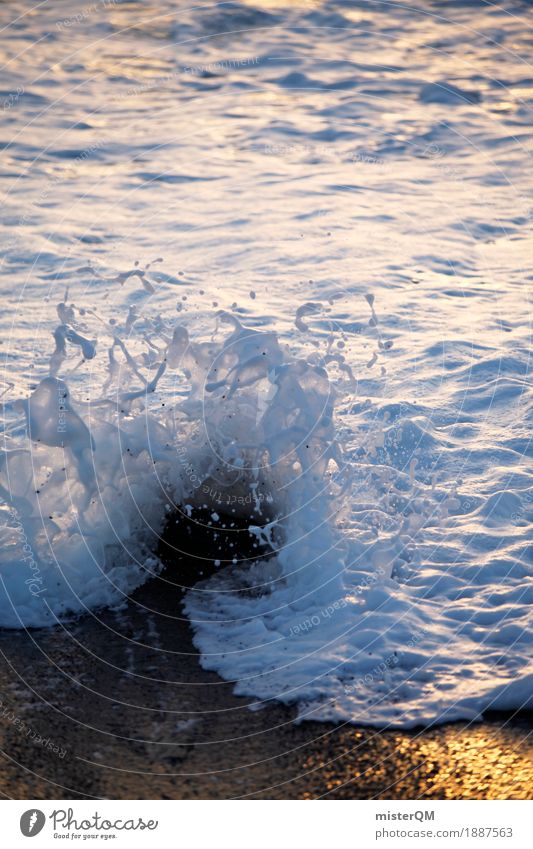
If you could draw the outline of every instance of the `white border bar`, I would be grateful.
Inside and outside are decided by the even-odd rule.
[[[441,847],[496,847],[500,849],[532,849],[533,801],[338,801],[331,806],[325,801],[113,801],[4,801],[0,809],[2,816],[3,845],[7,847],[90,846],[169,846],[187,849],[205,848],[260,849],[364,849],[368,847],[402,847],[426,849]],[[43,820],[42,814],[30,815],[34,810],[42,813],[46,818],[39,833],[28,837],[21,832],[20,819],[24,815],[25,828],[31,817],[36,829]]]

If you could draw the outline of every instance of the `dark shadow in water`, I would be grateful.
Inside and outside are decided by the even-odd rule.
[[[271,547],[258,541],[256,534],[250,532],[249,528],[251,523],[248,516],[238,516],[207,508],[195,508],[190,515],[186,509],[173,514],[169,519],[160,540],[158,555],[166,566],[162,579],[183,590],[191,589],[199,580],[205,580],[217,571],[232,564],[241,569],[259,559],[265,559],[273,554]]]

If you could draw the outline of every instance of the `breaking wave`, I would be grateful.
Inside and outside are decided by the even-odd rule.
[[[528,630],[525,626],[526,576],[519,568],[509,569],[500,585],[501,561],[470,572],[446,540],[446,530],[466,508],[457,488],[439,484],[423,465],[435,442],[416,409],[391,405],[378,416],[358,395],[358,379],[343,356],[343,331],[336,330],[328,303],[303,303],[295,317],[297,332],[313,344],[300,348],[273,332],[245,326],[233,312],[220,311],[213,316],[211,334],[197,333],[181,321],[139,314],[133,306],[124,317],[110,319],[67,302],[60,302],[49,371],[25,399],[4,400],[5,428],[0,474],[3,543],[0,564],[0,626],[11,628],[48,626],[92,608],[124,605],[133,591],[163,571],[157,544],[170,517],[184,515],[202,528],[207,514],[210,529],[245,523],[257,542],[258,558],[213,555],[212,574],[187,592],[184,602],[203,664],[234,683],[238,694],[299,704],[299,717],[403,726],[479,717],[483,709],[524,707],[531,692]],[[391,356],[391,342],[382,336],[372,296],[367,296],[365,332],[376,348],[366,367]],[[428,568],[423,558],[438,542],[443,569]],[[83,375],[72,361],[80,357],[84,365],[105,359],[107,366]],[[323,346],[313,342],[313,322],[330,327]],[[346,411],[357,412],[360,429],[347,424]],[[473,500],[468,508],[482,516],[487,504]],[[135,271],[145,289],[149,284],[143,272]],[[98,327],[94,341],[88,327]]]

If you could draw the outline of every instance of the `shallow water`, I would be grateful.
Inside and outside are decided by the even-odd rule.
[[[4,627],[40,626],[88,608],[115,606],[159,569],[155,544],[174,503],[182,510],[206,503],[219,518],[235,508],[259,528],[272,519],[276,558],[222,569],[185,600],[205,666],[233,682],[239,694],[298,703],[301,717],[404,726],[476,717],[486,709],[531,707],[531,466],[530,305],[533,220],[529,160],[533,82],[528,3],[427,3],[421,10],[387,3],[226,3],[189,10],[184,4],[80,3],[35,7],[10,2],[0,7],[2,80],[2,336],[6,439],[0,481],[3,504],[0,622]],[[281,443],[296,415],[300,436],[311,438],[313,457],[307,469],[300,437]],[[222,482],[210,464],[223,443]],[[269,368],[251,362],[264,342]],[[237,317],[249,331],[239,331],[219,310]]]

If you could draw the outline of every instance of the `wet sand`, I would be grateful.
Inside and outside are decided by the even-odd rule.
[[[309,799],[318,797],[364,799],[525,799],[533,796],[532,717],[501,717],[479,724],[457,724],[411,733],[310,722],[294,724],[295,711],[273,703],[257,711],[248,707],[250,700],[233,696],[232,686],[200,667],[189,624],[180,612],[179,595],[162,579],[147,584],[122,611],[93,612],[80,619],[50,629],[0,632],[1,700],[11,713],[0,717],[2,760],[0,791],[7,798],[196,799],[256,798]]]

